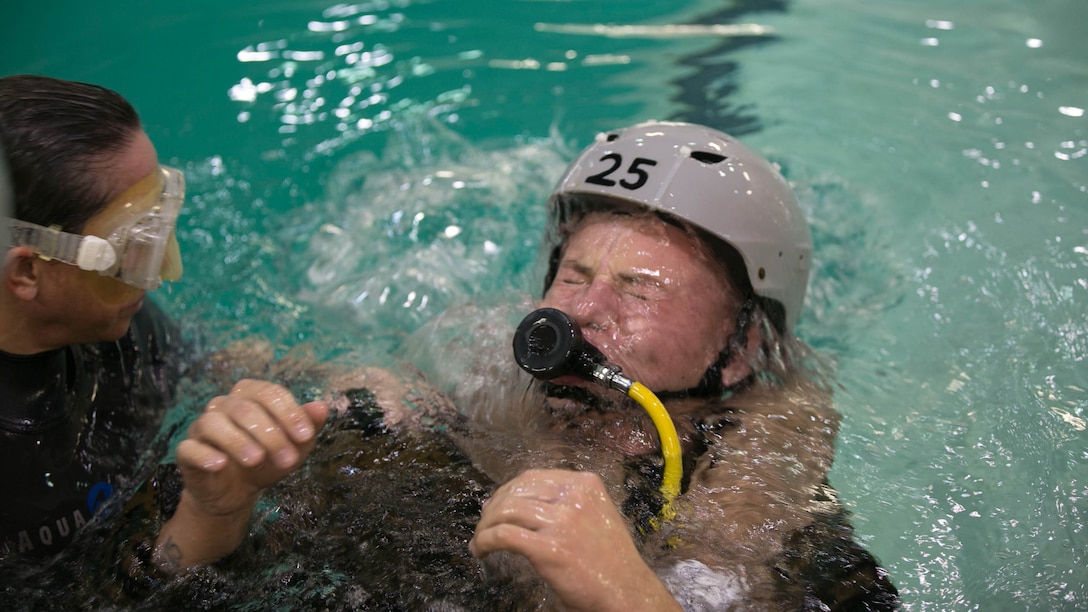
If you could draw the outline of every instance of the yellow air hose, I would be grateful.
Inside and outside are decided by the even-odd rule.
[[[664,463],[663,478],[660,491],[664,498],[664,503],[660,515],[664,520],[670,520],[676,515],[672,505],[680,490],[683,469],[681,447],[675,427],[665,407],[655,394],[639,382],[633,382],[627,392],[628,396],[634,400],[648,413],[656,428],[659,436]]]
[[[577,324],[566,314],[553,308],[540,308],[530,313],[522,321],[515,332],[512,345],[515,357],[520,367],[541,380],[550,380],[568,375],[576,375],[625,393],[649,414],[658,433],[664,462],[663,477],[660,491],[665,499],[659,517],[669,521],[676,515],[672,503],[680,492],[683,468],[681,448],[676,430],[666,409],[657,396],[645,386],[622,375],[620,368],[607,362],[598,349],[584,340]]]

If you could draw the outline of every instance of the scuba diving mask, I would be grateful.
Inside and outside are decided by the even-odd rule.
[[[144,290],[158,289],[163,280],[176,280],[181,277],[182,267],[179,249],[175,235],[175,226],[184,197],[185,177],[179,169],[161,166],[158,170],[147,176],[110,203],[88,224],[87,235],[64,232],[56,227],[47,227],[14,219],[8,219],[11,236],[11,246],[27,246],[45,260],[55,259]]]

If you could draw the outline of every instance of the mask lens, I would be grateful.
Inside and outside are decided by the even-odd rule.
[[[160,273],[169,236],[172,230],[166,220],[151,211],[129,227],[125,240],[121,265],[117,275],[122,281],[138,287],[149,289],[157,288],[161,282]]]
[[[144,289],[123,283],[115,278],[104,276],[94,272],[84,271],[82,275],[94,294],[105,304],[121,304],[133,301],[144,293]]]
[[[180,253],[174,232],[177,216],[184,198],[184,178],[180,171],[163,167],[149,179],[154,180],[152,190],[130,200],[125,206],[121,223],[113,227],[109,239],[121,254],[119,265],[111,274],[116,279],[139,288],[149,290],[157,288],[163,280],[175,280],[180,277],[182,271]]]
[[[159,277],[164,281],[175,281],[179,280],[183,272],[183,265],[179,245],[174,232],[172,232],[168,241],[164,255]]]

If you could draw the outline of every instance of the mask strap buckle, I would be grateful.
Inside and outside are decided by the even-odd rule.
[[[90,235],[81,237],[75,259],[75,264],[82,270],[101,272],[108,270],[113,266],[117,258],[114,248],[108,241],[99,237]]]

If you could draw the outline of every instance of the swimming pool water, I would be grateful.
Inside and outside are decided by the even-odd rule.
[[[626,2],[510,1],[500,10],[482,0],[332,4],[301,0],[257,5],[219,1],[144,3],[127,0],[103,6],[72,2],[16,4],[0,26],[0,74],[34,72],[110,85],[135,102],[164,161],[186,168],[190,196],[180,230],[187,272],[182,281],[159,292],[160,301],[188,327],[220,342],[258,333],[285,351],[302,344],[326,356],[353,349],[380,361],[410,332],[451,304],[519,293],[532,276],[544,197],[571,154],[598,132],[647,118],[697,120],[733,132],[777,161],[796,185],[814,229],[816,269],[799,333],[836,361],[843,426],[832,481],[853,513],[858,533],[891,573],[909,610],[1073,610],[1088,606],[1086,499],[1088,495],[1088,308],[1088,43],[1082,33],[1088,6],[1078,0],[869,1],[853,0]]]

